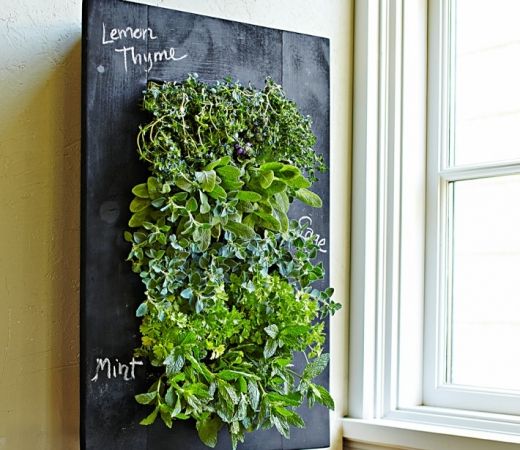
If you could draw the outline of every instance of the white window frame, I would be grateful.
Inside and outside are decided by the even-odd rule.
[[[427,234],[432,235],[431,225],[427,225],[426,216],[435,217],[434,226],[442,222],[436,211],[426,210],[426,204],[435,205],[432,201],[426,202],[427,191],[443,195],[442,189],[427,184],[439,179],[428,175],[426,167],[444,167],[431,161],[441,153],[427,152],[427,148],[440,148],[449,138],[445,127],[448,109],[447,90],[449,43],[444,40],[428,40],[428,33],[446,36],[448,13],[440,8],[443,0],[356,0],[355,5],[352,236],[348,403],[349,417],[344,420],[344,435],[347,439],[423,449],[491,450],[517,447],[520,442],[520,416],[478,412],[468,410],[454,410],[444,397],[437,403],[439,393],[449,399],[454,391],[439,384],[440,376],[430,376],[432,367],[424,366],[424,348],[430,354],[433,344],[435,361],[439,360],[440,333],[424,347],[424,332],[431,333],[431,323],[424,323],[424,301],[424,291],[435,292],[437,273],[425,278],[425,254],[431,252],[432,240],[425,241]],[[483,169],[467,167],[462,170],[447,169],[442,172],[443,180],[470,178]],[[509,173],[511,165],[489,167],[493,173]],[[427,97],[444,99],[441,103],[427,102]],[[434,310],[438,321],[444,312]],[[428,66],[442,70],[428,72]],[[424,406],[426,400],[436,406]],[[434,234],[445,230],[434,229]]]
[[[433,27],[430,31],[434,38],[430,40],[429,50],[434,62],[430,64],[428,97],[435,100],[429,102],[428,126],[430,131],[428,141],[427,206],[428,204],[426,240],[427,250],[426,271],[425,352],[433,357],[424,359],[424,404],[435,406],[516,415],[520,414],[520,395],[502,390],[447,384],[448,363],[449,329],[450,280],[447,274],[451,273],[450,221],[453,216],[452,193],[453,186],[450,182],[520,173],[518,161],[508,161],[483,164],[454,166],[450,164],[454,142],[454,119],[451,115],[454,92],[453,66],[455,53],[454,42],[449,41],[451,21],[454,15],[455,0],[431,0],[429,13]]]

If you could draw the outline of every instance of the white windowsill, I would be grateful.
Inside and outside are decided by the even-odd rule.
[[[392,447],[424,450],[518,450],[520,443],[520,436],[516,435],[437,425],[401,421],[386,419],[374,419],[370,420],[346,418],[343,421],[343,436],[350,440],[376,444]]]

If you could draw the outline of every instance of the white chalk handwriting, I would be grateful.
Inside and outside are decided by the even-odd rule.
[[[313,238],[318,247],[319,252],[323,253],[327,253],[326,247],[327,243],[326,238],[322,237],[318,234],[314,232],[313,228],[311,227],[313,222],[312,218],[309,216],[302,216],[298,221],[299,225],[302,226],[307,225],[303,232],[303,237],[308,238]]]
[[[117,357],[114,362],[108,358],[96,358],[96,365],[95,374],[91,379],[92,382],[96,382],[101,375],[108,379],[117,378],[121,378],[126,381],[135,380],[135,366],[142,366],[143,362],[132,357],[132,360],[127,363],[129,364],[121,363]]]
[[[175,47],[169,47],[153,51],[140,51],[137,45],[139,41],[145,42],[149,40],[159,39],[152,28],[139,28],[129,27],[107,29],[105,22],[102,25],[102,45],[113,45],[114,52],[122,55],[124,64],[125,72],[128,72],[130,65],[139,66],[143,66],[146,73],[150,72],[155,64],[165,61],[179,61],[187,57],[188,55],[177,56]],[[137,42],[133,45],[126,45],[127,42]],[[120,46],[119,41],[126,43]]]

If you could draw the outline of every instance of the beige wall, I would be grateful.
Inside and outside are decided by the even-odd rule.
[[[78,448],[79,412],[79,272],[80,71],[81,0],[0,0],[0,267],[0,450],[70,450]],[[329,37],[331,41],[332,121],[332,146],[331,277],[339,300],[345,301],[347,289],[348,221],[351,86],[352,0],[169,0],[149,3],[220,17]],[[332,385],[337,401],[336,417],[341,416],[345,410],[343,384],[345,377],[345,309],[333,319],[332,339],[334,354],[332,365]],[[333,428],[335,448],[340,448],[339,428]]]

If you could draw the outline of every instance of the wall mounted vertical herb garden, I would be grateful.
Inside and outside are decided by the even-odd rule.
[[[312,381],[326,368],[329,356],[321,351],[325,338],[323,321],[339,307],[331,298],[332,289],[317,290],[312,283],[324,277],[323,265],[313,262],[319,247],[298,222],[289,220],[287,214],[292,201],[301,201],[315,208],[321,208],[321,198],[309,189],[325,166],[322,159],[313,149],[315,141],[310,122],[286,96],[281,87],[268,78],[262,91],[227,80],[209,85],[192,76],[180,83],[149,83],[142,104],[152,117],[149,123],[141,127],[138,139],[138,154],[150,169],[150,177],[133,188],[134,199],[129,206],[132,214],[125,237],[132,245],[128,258],[144,285],[144,300],[135,312],[141,319],[141,345],[135,353],[147,359],[156,369],[155,381],[146,392],[137,395],[136,400],[150,410],[141,423],[146,426],[160,418],[169,429],[179,420],[194,419],[200,439],[211,448],[216,445],[218,432],[224,425],[229,430],[233,447],[243,440],[246,432],[274,427],[285,437],[289,437],[290,426],[305,427],[304,421],[295,409],[305,402],[311,406],[316,402],[333,409],[333,402],[328,390]],[[293,362],[295,353],[303,354],[307,363],[302,371],[296,371]]]

